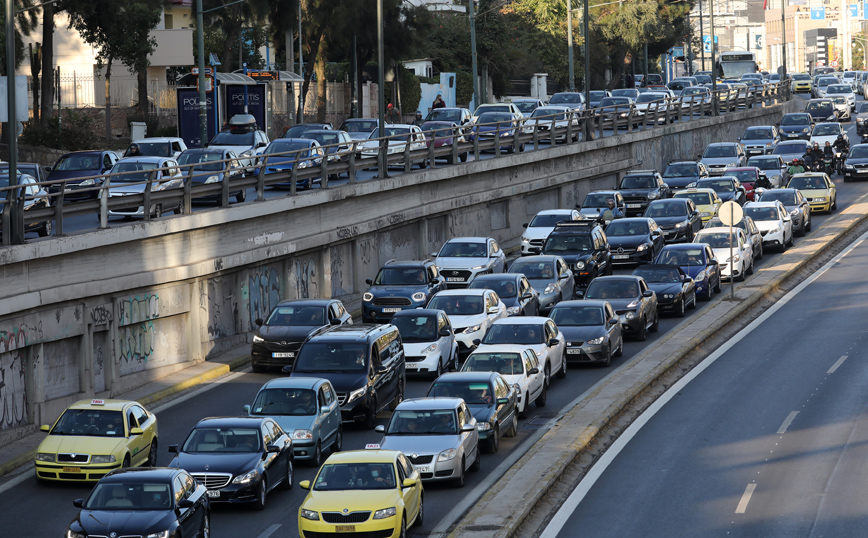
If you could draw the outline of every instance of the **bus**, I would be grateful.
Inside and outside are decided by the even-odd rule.
[[[719,76],[723,79],[734,80],[739,80],[743,74],[758,72],[755,54],[747,51],[730,51],[728,52],[721,52],[718,59],[717,66]]]

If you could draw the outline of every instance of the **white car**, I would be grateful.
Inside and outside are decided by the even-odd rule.
[[[479,105],[473,114],[470,121],[471,124],[476,122],[479,116],[484,113],[491,112],[510,113],[517,114],[520,118],[524,119],[525,115],[521,111],[515,103],[489,103]]]
[[[524,223],[525,232],[521,235],[521,249],[520,254],[523,256],[539,254],[546,239],[558,223],[566,221],[574,221],[583,220],[583,217],[579,211],[574,209],[555,209],[541,211],[535,215],[533,219],[528,223]]]
[[[526,417],[531,403],[536,403],[537,407],[545,407],[547,395],[544,373],[539,366],[539,359],[532,348],[513,345],[491,345],[475,351],[468,357],[461,369],[462,372],[496,372],[501,374],[507,383],[516,389],[518,396],[518,410],[520,418]]]
[[[533,111],[540,107],[544,107],[544,103],[541,100],[533,98],[521,98],[519,99],[515,99],[511,102],[522,112],[522,114],[526,117],[530,115]]]
[[[827,123],[817,123],[812,131],[809,142],[812,145],[817,142],[821,150],[827,141],[833,145],[839,135],[848,140],[848,137],[841,123],[829,122]]]
[[[556,140],[563,140],[567,139],[566,128],[571,123],[573,131],[573,139],[575,140],[578,136],[580,129],[578,120],[571,108],[557,105],[552,105],[538,108],[533,111],[524,123],[524,132],[532,133],[535,127],[539,132],[550,130],[553,124],[556,129],[564,129],[563,134],[556,137]]]
[[[647,113],[654,114],[658,109],[660,117],[659,122],[666,122],[666,112],[667,108],[671,108],[670,100],[674,94],[670,89],[665,91],[644,92],[638,97],[634,103],[634,115],[642,117]]]
[[[830,84],[825,91],[825,97],[830,98],[834,96],[840,96],[845,97],[849,106],[851,111],[855,109],[856,98],[853,89],[849,83],[845,84]]]
[[[450,320],[445,312],[436,310],[418,308],[399,311],[392,316],[390,323],[396,326],[402,338],[406,364],[406,375],[417,373],[422,374],[433,374],[435,378],[452,368],[457,367],[458,353],[458,347]]]
[[[729,227],[714,227],[703,229],[694,236],[693,243],[706,243],[711,247],[715,257],[720,261],[721,278],[734,278],[740,281],[744,280],[746,275],[753,274],[754,256],[752,245],[741,228],[733,227],[732,248],[732,254],[730,258],[730,244]]]
[[[692,86],[684,89],[681,94],[681,105],[682,111],[689,111],[692,107],[698,114],[702,106],[712,102],[712,95],[710,89],[702,86]]]
[[[414,125],[394,124],[387,124],[384,129],[385,135],[388,139],[387,155],[403,154],[408,143],[410,152],[428,148],[425,136],[419,127]],[[356,145],[357,157],[366,158],[376,158],[379,152],[380,140],[375,140],[381,137],[379,127],[371,132],[367,140]],[[404,162],[392,162],[389,166],[398,167],[404,167]],[[426,159],[422,158],[421,160],[410,164],[420,163],[420,167],[424,166]]]
[[[478,274],[500,273],[504,272],[506,263],[506,256],[495,239],[482,237],[459,237],[448,240],[439,251],[430,254],[436,259],[435,265],[446,280],[448,288],[465,287]]]
[[[232,117],[227,128],[215,135],[208,144],[209,148],[233,150],[239,156],[239,163],[248,174],[252,172],[259,156],[263,154],[269,143],[269,139],[265,132],[258,129],[254,117],[248,114],[240,114]]]
[[[444,311],[449,317],[458,347],[459,355],[468,355],[476,346],[474,341],[482,338],[493,324],[498,320],[507,317],[507,308],[494,291],[485,289],[465,289],[463,290],[447,290],[436,293],[429,302],[428,309]]]
[[[164,157],[128,157],[117,161],[107,176],[110,183],[107,195],[111,198],[116,198],[143,193],[147,188],[147,180],[151,177],[151,192],[183,188],[184,177],[176,160]],[[138,200],[135,205],[127,207],[116,207],[108,211],[108,216],[118,216],[142,218],[146,215],[143,206],[138,205]],[[158,204],[154,203],[149,211],[149,215],[158,217],[170,210],[178,211],[181,203],[180,197],[172,207],[164,207],[162,203]]]
[[[529,317],[515,317],[495,321],[478,345],[477,351],[482,351],[491,346],[510,345],[528,347],[534,350],[537,356],[546,380],[546,388],[550,386],[550,373],[555,372],[558,378],[565,378],[567,373],[566,346],[564,336],[551,318],[530,316]]]
[[[177,159],[183,151],[187,149],[186,145],[183,139],[178,137],[152,137],[132,141],[129,147],[123,155],[125,157],[165,157]],[[130,150],[133,145],[137,145],[140,152],[136,155],[131,154]]]
[[[793,230],[792,219],[787,210],[779,200],[772,202],[749,202],[743,207],[744,215],[751,217],[762,235],[764,249],[770,246],[779,247],[784,250],[793,244]]]

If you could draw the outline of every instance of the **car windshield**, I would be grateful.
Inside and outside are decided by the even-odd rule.
[[[391,322],[398,330],[405,344],[407,343],[434,342],[438,340],[437,327],[437,317],[429,314],[430,315],[411,315],[393,316]]]
[[[443,138],[451,138],[453,135],[453,128],[452,124],[446,124],[442,122],[428,122],[421,125],[420,128],[428,137]]]
[[[773,138],[773,133],[771,129],[747,129],[742,136],[742,140],[765,140]]]
[[[707,244],[713,248],[728,248],[730,245],[730,240],[729,233],[717,232],[712,233],[703,233],[696,235],[695,242]],[[732,244],[734,248],[738,248],[738,238],[737,234],[733,234],[732,239]]]
[[[442,310],[448,315],[473,315],[483,313],[485,301],[482,295],[436,295],[429,301],[428,309]]]
[[[306,150],[310,148],[311,144],[312,143],[300,141],[290,141],[286,142],[282,141],[277,141],[271,143],[266,149],[264,153],[269,155],[293,152],[300,150]],[[286,156],[293,158],[297,154],[293,153]],[[298,155],[305,156],[306,152],[303,151]]]
[[[633,271],[633,275],[644,278],[647,283],[677,283],[681,282],[681,274],[676,267],[666,268],[644,268],[641,266]]]
[[[797,142],[792,144],[788,143],[780,143],[776,145],[774,150],[772,153],[776,155],[795,154],[801,154],[805,152],[808,146],[806,142]]]
[[[820,124],[815,127],[812,136],[835,136],[841,134],[841,130],[838,124]]]
[[[555,280],[555,263],[551,261],[538,261],[517,259],[509,268],[509,273],[520,273],[525,275],[528,279],[545,280]]]
[[[212,453],[216,452],[241,453],[261,452],[261,433],[258,428],[246,427],[204,427],[196,427],[188,436],[183,445],[182,452],[193,453]]]
[[[706,264],[702,248],[688,249],[663,249],[655,263],[661,264],[685,266],[705,266]]]
[[[150,482],[132,481],[126,482],[114,480],[106,482],[102,481],[97,483],[83,507],[87,510],[100,511],[142,511],[171,510],[173,506],[170,484],[166,482]]]
[[[689,199],[694,202],[695,205],[709,205],[713,203],[713,201],[710,193],[704,192],[682,192],[674,194],[674,197],[679,198],[684,198]]]
[[[409,130],[405,127],[392,127],[387,125],[385,128],[385,137],[388,137],[389,141],[407,142],[409,134]],[[379,127],[375,129],[372,131],[369,137],[371,139],[381,138]]]
[[[859,146],[857,147],[853,147],[850,151],[847,158],[850,159],[868,159],[868,146]]]
[[[454,435],[458,433],[456,416],[454,409],[444,409],[442,410],[398,410],[393,414],[386,431],[387,435]]]
[[[590,251],[592,246],[591,239],[588,235],[550,235],[546,241],[543,250],[546,253],[577,253]],[[522,271],[530,278],[534,278],[529,275],[526,271]]]
[[[607,97],[600,100],[599,106],[603,107],[605,106],[626,105],[630,105],[630,99],[626,97]]]
[[[371,133],[378,125],[376,120],[346,120],[339,129],[347,132],[358,133]]]
[[[552,119],[557,120],[564,120],[565,118],[564,110],[554,109],[537,108],[531,115],[531,117],[536,118],[544,117],[546,120],[551,121]]]
[[[549,101],[549,104],[579,104],[583,102],[583,95],[576,93],[561,93],[557,94],[554,94]]]
[[[651,176],[625,176],[622,180],[618,188],[621,189],[653,189],[657,187],[655,178]]]
[[[462,398],[468,404],[475,404],[492,405],[494,402],[490,385],[487,381],[455,381],[436,381],[432,386],[427,395],[429,397],[445,397]]]
[[[470,289],[489,289],[495,291],[500,298],[513,298],[517,296],[517,291],[514,276],[505,276],[496,280],[487,278],[483,279],[474,279],[469,286]],[[394,317],[392,322],[394,325]]]
[[[365,344],[350,342],[327,342],[309,341],[302,346],[292,372],[317,373],[365,372],[367,366],[368,348]]]
[[[683,96],[695,95],[702,94],[706,94],[710,93],[708,89],[703,87],[691,87],[683,89],[682,93]]]
[[[487,257],[487,247],[485,242],[468,242],[450,241],[445,244],[438,255],[440,257],[451,257],[482,258]]]
[[[830,102],[826,101],[827,102],[809,102],[806,108],[806,111],[811,112],[826,112],[831,115],[832,111],[832,106]]]
[[[703,158],[712,158],[735,157],[737,154],[735,145],[709,145],[703,154]]]
[[[521,101],[513,103],[520,112],[525,113],[529,113],[534,111],[538,106],[537,102],[529,101]]]
[[[648,220],[634,221],[614,220],[606,227],[606,236],[641,236],[648,235],[650,232]]]
[[[470,355],[460,370],[466,372],[496,372],[502,375],[520,375],[524,373],[521,355],[518,353],[498,353],[476,352]]]
[[[582,208],[603,208],[607,207],[608,200],[613,199],[613,194],[597,194],[591,193],[586,196],[582,204]]]
[[[561,222],[572,220],[571,216],[568,214],[537,214],[528,225],[529,228],[541,227],[546,228],[553,228],[557,224]]]
[[[494,112],[488,111],[478,116],[477,124],[497,123],[498,122],[504,123],[504,122],[508,123],[512,121],[513,117],[511,113],[507,112]]]
[[[658,94],[653,93],[651,94],[643,94],[638,97],[635,102],[638,104],[645,103],[655,102],[659,101],[661,102],[666,99],[664,95]]]
[[[112,183],[131,183],[147,181],[150,171],[155,170],[159,167],[158,163],[148,162],[133,162],[128,161],[124,162],[119,162],[115,164],[112,170],[112,174],[125,174],[119,175],[112,175],[111,180]]]
[[[795,193],[783,190],[770,190],[762,194],[762,202],[770,202],[779,201],[786,206],[789,205],[796,205],[797,202]]]
[[[806,74],[795,74],[791,76],[794,81],[808,80],[809,82],[811,79],[810,75]]]
[[[719,193],[735,192],[735,186],[732,180],[724,179],[707,179],[705,180],[701,180],[697,182],[697,187],[706,188],[710,188]]]
[[[99,409],[67,409],[56,423],[50,433],[54,435],[70,435],[104,437],[124,437],[125,433],[123,416],[123,412]]]
[[[279,415],[294,416],[309,416],[318,414],[317,400],[315,391],[310,389],[286,388],[270,388],[259,391],[251,408],[251,414],[273,416]]]
[[[53,169],[59,171],[76,171],[101,170],[101,160],[99,155],[66,155],[62,156]]]
[[[868,102],[863,102],[858,104],[857,114],[859,114],[868,113]]]
[[[179,157],[177,162],[181,165],[191,165],[195,164],[195,171],[221,171],[227,163],[219,162],[224,159],[221,152],[184,152]]]
[[[851,87],[844,85],[830,85],[827,89],[827,94],[846,94],[853,93]]]
[[[430,121],[434,120],[439,121],[447,121],[459,123],[461,119],[461,111],[457,109],[434,109],[429,113],[425,119],[425,121]]]
[[[592,100],[599,100],[603,98],[608,96],[606,91],[591,91],[590,90],[589,95]]]
[[[296,125],[291,127],[284,133],[283,138],[300,138],[306,131],[321,129],[321,125],[304,124]]]
[[[695,164],[675,164],[667,166],[667,167],[663,175],[664,178],[695,177],[699,175]]]
[[[171,148],[171,144],[168,142],[147,142],[141,141],[136,143],[139,147],[139,154],[142,156],[148,156],[169,157],[173,155]]]
[[[335,131],[329,132],[314,131],[303,133],[299,138],[312,139],[320,143],[321,146],[326,146],[339,144],[341,141],[339,134]]]
[[[420,286],[427,284],[426,272],[424,268],[418,267],[383,267],[378,273],[374,281],[374,285],[403,286]]]
[[[511,113],[511,109],[509,105],[484,105],[477,108],[475,114],[476,116],[480,116],[487,113]]]
[[[668,88],[674,91],[680,91],[688,87],[690,87],[690,83],[686,82],[674,81],[667,84]]]
[[[616,89],[611,92],[613,97],[618,96],[622,96],[633,97],[639,92],[635,89],[631,89]]]
[[[516,344],[531,345],[540,344],[545,342],[545,334],[542,324],[538,325],[532,324],[500,324],[499,323],[491,326],[483,339],[483,344]]]
[[[779,215],[777,207],[764,207],[748,206],[743,208],[744,215],[751,217],[755,221],[775,221],[779,220]]]
[[[225,145],[232,146],[253,146],[255,139],[253,131],[241,132],[225,131],[220,133],[219,133],[211,140],[210,145],[215,146]]]
[[[610,280],[601,280],[593,279],[588,287],[585,296],[586,299],[627,299],[639,297],[639,288],[636,280],[622,280],[618,279]]]
[[[824,177],[820,176],[794,176],[786,187],[804,190],[811,190],[826,189],[827,187]]]
[[[712,80],[710,75],[706,75],[697,74],[693,76],[696,78],[697,82],[701,84],[712,84]]]
[[[773,158],[753,157],[748,161],[748,165],[756,167],[762,170],[775,169],[779,170],[781,167],[780,160]],[[744,178],[739,177],[740,181]],[[746,176],[749,174],[743,174]]]
[[[265,324],[269,326],[320,326],[325,324],[325,308],[321,306],[294,305],[276,307],[267,320]]]
[[[802,126],[810,125],[810,117],[802,114],[789,114],[784,116],[781,122],[781,125],[804,125]]]
[[[682,217],[687,215],[687,204],[683,202],[656,201],[649,204],[644,216],[649,217]]]
[[[839,96],[832,96],[831,99],[834,104],[839,105],[846,105],[847,101],[845,97]]]
[[[722,222],[719,217],[714,217],[709,220],[705,227],[708,228],[719,227],[723,227],[725,226]],[[733,224],[733,227],[742,229],[747,231],[746,226],[746,219],[743,219],[737,223]],[[633,274],[639,275],[635,270]]]
[[[550,316],[555,323],[560,327],[567,326],[598,326],[603,325],[604,314],[602,306],[555,306],[551,311]]]
[[[351,463],[347,464],[324,464],[316,478],[313,489],[318,491],[370,490],[392,489],[396,487],[394,467],[391,463]]]

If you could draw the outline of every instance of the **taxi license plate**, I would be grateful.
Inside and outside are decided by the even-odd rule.
[[[383,312],[389,313],[393,313],[401,311],[401,308],[395,307],[390,307],[386,308],[383,308]]]
[[[275,352],[272,354],[273,358],[293,358],[295,357],[295,353],[293,352]]]
[[[581,350],[580,348],[577,348],[573,349],[567,349],[567,354],[581,354]]]
[[[630,257],[627,255],[613,255],[613,259],[619,259],[617,260],[623,259],[627,259]]]
[[[421,473],[427,473],[431,472],[430,467],[428,466],[415,466],[416,469]]]
[[[207,496],[210,498],[219,498],[220,496],[220,491],[218,490],[207,490]]]
[[[462,277],[447,277],[447,282],[463,282],[466,280]]]
[[[627,204],[627,208],[641,208],[641,204]]]
[[[63,472],[68,473],[78,473],[82,472],[82,469],[78,467],[63,467]]]
[[[335,528],[335,532],[355,532],[355,525],[337,525]]]

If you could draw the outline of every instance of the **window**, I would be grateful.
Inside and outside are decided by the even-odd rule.
[[[524,353],[523,351],[523,359],[525,370],[526,372],[530,371],[533,367],[532,363],[528,354],[527,350],[526,349]]]
[[[466,415],[463,406],[458,407],[458,422],[459,428],[463,426],[466,422]]]
[[[408,477],[412,476],[414,469],[412,465],[403,454],[399,454],[398,459],[398,464],[399,470],[403,471],[404,477]]]
[[[174,497],[176,505],[186,498],[186,488],[185,481],[181,475],[174,477],[173,483]]]
[[[444,329],[444,328],[448,328],[448,324],[445,315],[440,314],[442,315],[438,315],[438,325],[437,330],[438,328],[438,332]]]
[[[147,413],[141,407],[137,406],[132,406],[131,410],[139,425],[143,425],[148,419]]]
[[[181,152],[182,150],[179,143],[180,142],[174,141],[171,143],[172,151],[175,152]]]
[[[275,441],[281,437],[285,433],[276,422],[268,421],[267,426],[271,428],[271,431],[273,438]]]
[[[322,387],[326,404],[326,405],[330,405],[334,400],[334,395],[330,384],[326,383]]]
[[[194,479],[191,475],[185,473],[181,475],[184,483],[184,499],[188,498],[192,496],[196,489],[196,483]]]
[[[497,399],[503,398],[507,398],[509,392],[508,388],[506,384],[502,378],[498,377],[495,382],[495,395]]]
[[[557,329],[553,321],[550,320],[545,323],[545,328],[547,336],[547,340],[552,338],[556,338],[557,334]]]
[[[133,428],[137,428],[139,427],[138,423],[136,419],[133,415],[132,411],[128,411],[127,413],[128,419],[128,425],[130,432]]]
[[[261,430],[263,435],[263,441],[265,446],[272,444],[273,440],[273,436],[270,428],[268,422],[265,422],[262,426]]]
[[[320,407],[328,405],[327,402],[325,394],[324,389],[321,387],[318,392],[318,399]]]
[[[112,167],[112,162],[111,158],[109,154],[105,154],[103,160],[103,167],[104,169],[108,169]]]

